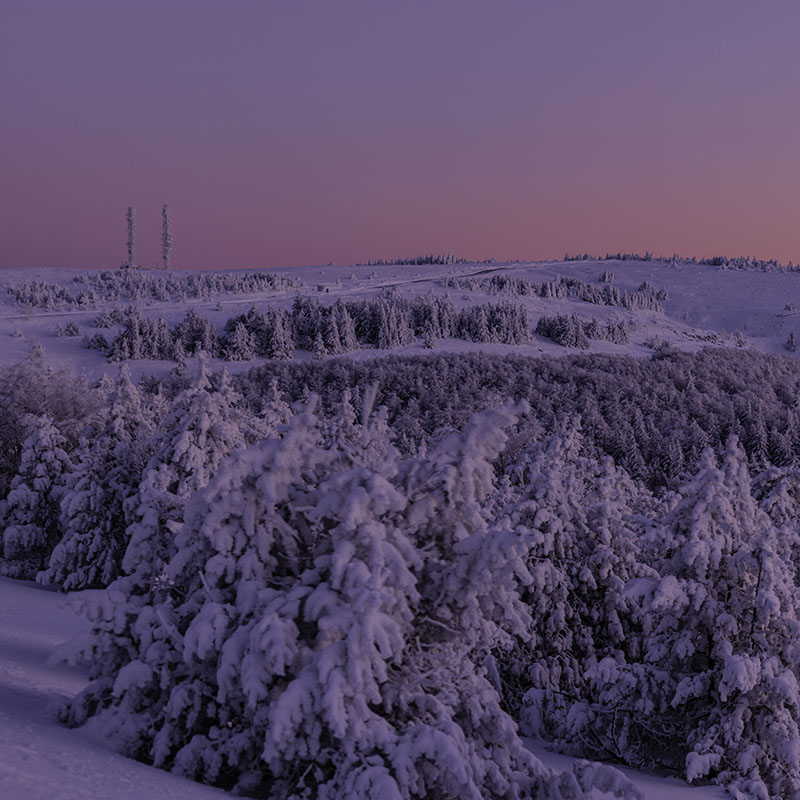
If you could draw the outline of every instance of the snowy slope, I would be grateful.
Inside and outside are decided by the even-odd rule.
[[[509,298],[524,304],[533,327],[541,315],[572,314],[602,322],[617,318],[630,328],[630,344],[618,345],[605,341],[591,341],[589,351],[645,356],[652,352],[653,342],[667,342],[681,349],[693,350],[703,346],[751,347],[764,352],[787,354],[783,346],[792,330],[800,336],[800,331],[800,293],[800,271],[786,272],[723,269],[707,265],[656,261],[579,261],[571,262],[405,266],[338,266],[290,268],[281,272],[300,286],[271,291],[170,301],[146,300],[138,303],[145,315],[154,319],[162,316],[173,326],[192,308],[221,328],[228,318],[246,312],[251,305],[289,309],[298,292],[325,304],[371,297],[390,287],[407,296],[430,293],[448,297],[457,308]],[[82,347],[82,335],[99,333],[113,338],[114,330],[99,331],[92,325],[100,309],[130,306],[131,300],[101,301],[97,306],[84,310],[63,306],[49,310],[20,306],[6,291],[7,285],[36,280],[78,291],[82,274],[74,270],[0,270],[0,363],[14,362],[26,354],[34,340],[44,345],[49,363],[66,366],[94,377],[118,369],[99,353]],[[573,300],[507,296],[443,287],[447,278],[471,278],[478,280],[499,275],[539,282],[565,277],[595,284],[606,269],[614,274],[613,285],[621,291],[635,291],[644,281],[668,293],[663,312],[634,311]],[[531,355],[564,355],[576,352],[535,334],[529,345],[482,344],[452,339],[438,341],[435,349],[450,352],[480,350]],[[175,364],[169,362],[132,362],[134,376],[149,372],[164,374]],[[78,337],[57,337],[55,327],[74,320],[81,330]],[[401,355],[426,353],[420,340],[392,351]],[[386,352],[365,347],[348,355],[354,358],[373,358]],[[228,369],[245,369],[254,362],[227,362]],[[311,357],[308,353],[298,351],[297,358]]]
[[[226,797],[224,793],[122,757],[104,748],[102,742],[93,740],[85,729],[68,729],[57,723],[52,710],[53,702],[80,690],[85,682],[80,670],[59,664],[49,664],[48,659],[59,644],[85,629],[85,621],[70,610],[68,598],[30,583],[0,578],[0,797],[16,800],[139,800],[143,798],[163,798],[167,800],[197,800]],[[691,788],[677,780],[658,778],[624,770],[648,800],[708,800],[725,797],[724,791],[714,787]],[[550,753],[535,742],[530,748],[547,764],[558,769],[569,767],[570,759]]]
[[[167,800],[189,800],[225,797],[224,793],[149,767],[106,750],[100,742],[93,741],[83,729],[71,730],[64,727],[55,719],[51,706],[57,699],[74,694],[84,686],[86,680],[78,669],[62,665],[50,666],[47,661],[56,646],[85,628],[84,620],[65,607],[68,600],[62,595],[47,591],[33,584],[1,578],[0,583],[0,796],[8,800],[81,800],[163,798]]]

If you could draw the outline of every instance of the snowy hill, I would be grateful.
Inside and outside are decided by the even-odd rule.
[[[730,787],[743,797],[780,798],[800,792],[800,655],[793,643],[800,628],[800,387],[795,304],[799,273],[767,264],[715,265],[641,259],[544,263],[391,265],[213,273],[132,270],[5,272],[0,280],[0,574],[79,594],[88,625],[60,606],[62,596],[25,583],[0,580],[0,655],[7,678],[0,699],[8,736],[0,776],[20,796],[109,796],[108,775],[155,795],[183,797],[184,777],[258,796],[422,800],[432,797],[716,797],[720,791],[554,756],[533,741],[550,741],[562,752]],[[86,632],[76,650],[90,672],[45,663],[60,638]],[[172,773],[172,777],[111,753],[111,749]]]
[[[787,354],[784,346],[791,333],[800,333],[800,272],[721,268],[705,264],[656,261],[601,261],[493,264],[304,267],[257,273],[285,277],[282,284],[262,290],[203,290],[203,297],[173,287],[158,298],[147,294],[138,298],[106,288],[87,292],[83,301],[76,300],[101,274],[62,270],[5,270],[0,273],[0,337],[4,343],[0,356],[5,363],[22,358],[34,340],[44,345],[49,363],[68,365],[94,378],[111,368],[101,353],[83,348],[83,336],[103,335],[110,341],[120,327],[96,328],[100,311],[138,306],[147,319],[163,318],[170,327],[178,324],[189,309],[206,319],[220,332],[228,319],[247,312],[253,304],[261,311],[271,308],[289,312],[298,294],[328,307],[337,300],[350,303],[393,291],[408,299],[424,295],[447,298],[456,310],[509,300],[524,305],[532,332],[541,316],[574,315],[606,325],[612,319],[625,325],[629,341],[623,345],[595,338],[583,343],[583,351],[644,356],[663,342],[687,351],[706,345],[753,348],[763,352]],[[495,278],[530,283],[578,281],[595,290],[611,289],[634,295],[643,286],[650,287],[664,311],[634,309],[565,297],[521,295],[490,285]],[[478,350],[535,355],[575,352],[534,333],[529,342],[512,345],[441,337],[432,346],[435,351],[456,352]],[[426,352],[422,335],[391,349],[399,355]],[[167,371],[170,363],[133,361],[134,374]],[[387,350],[363,345],[347,355],[367,359],[384,354]],[[136,274],[147,282],[163,282],[171,274],[149,269]],[[241,369],[247,364],[264,361],[257,356],[246,361],[228,362],[228,368]],[[232,279],[255,272],[212,273]],[[311,358],[311,353],[298,348],[295,358]],[[71,323],[78,329],[57,335]],[[170,273],[180,279],[194,273]]]

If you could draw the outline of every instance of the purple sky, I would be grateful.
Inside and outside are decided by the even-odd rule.
[[[657,253],[752,255],[800,261],[800,3],[727,0],[651,2],[606,0],[392,0],[167,0],[3,0],[0,9],[0,266],[116,267],[124,257],[124,211],[130,203],[137,207],[139,261],[152,267],[158,259],[161,203],[171,204],[177,267],[281,266],[452,251],[470,258],[548,258],[569,252],[649,249]]]

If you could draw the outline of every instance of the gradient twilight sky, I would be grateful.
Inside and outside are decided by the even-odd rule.
[[[116,267],[124,258],[124,212],[136,205],[139,261],[153,267],[159,258],[160,204],[169,202],[174,220],[175,265],[186,267],[278,266],[362,260],[448,251],[470,258],[551,258],[568,252],[643,251],[692,255],[746,255],[800,261],[800,4],[793,0],[669,0],[180,0],[1,0],[0,5],[0,266]]]

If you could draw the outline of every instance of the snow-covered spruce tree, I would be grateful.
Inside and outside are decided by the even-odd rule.
[[[247,444],[253,444],[264,439],[278,438],[280,433],[293,415],[292,408],[283,397],[278,385],[278,378],[273,376],[270,381],[269,388],[261,404],[261,408],[255,418],[247,417],[244,421],[244,433]]]
[[[509,471],[512,488],[519,485],[521,497],[506,509],[507,525],[521,537],[525,548],[524,558],[531,577],[521,592],[532,619],[528,638],[518,637],[514,647],[501,658],[506,705],[520,710],[523,730],[531,735],[557,741],[567,747],[571,737],[573,706],[583,698],[585,673],[602,658],[625,652],[630,643],[624,619],[623,588],[631,577],[656,574],[642,563],[639,545],[641,530],[632,508],[639,503],[641,491],[608,457],[600,465],[581,454],[582,438],[576,421],[562,433],[554,435],[527,451]]]
[[[294,340],[300,349],[312,351],[315,339],[322,333],[322,313],[319,303],[303,296],[298,294],[294,300],[291,315],[291,329]]]
[[[235,397],[225,374],[215,390],[202,359],[193,382],[177,396],[150,448],[153,454],[144,472],[138,491],[126,502],[126,511],[131,520],[126,531],[127,546],[122,562],[122,573],[110,583],[107,591],[83,596],[84,612],[92,623],[91,632],[70,647],[69,658],[93,663],[91,677],[96,679],[82,698],[68,713],[74,719],[88,711],[107,688],[108,678],[138,655],[142,656],[154,640],[149,624],[152,607],[168,598],[169,581],[166,576],[166,564],[176,552],[175,535],[182,525],[187,501],[196,490],[207,485],[224,458],[235,450],[244,448],[241,414],[234,405]]]
[[[524,607],[504,604],[508,591],[492,592],[514,580],[507,572],[517,553],[490,540],[480,513],[480,502],[492,485],[491,459],[505,443],[502,428],[513,418],[508,408],[476,419],[463,436],[447,439],[430,460],[336,468],[337,452],[325,444],[311,406],[293,419],[283,436],[231,455],[210,484],[192,496],[168,571],[169,596],[139,613],[140,646],[117,671],[99,659],[90,686],[64,710],[65,719],[78,724],[92,714],[111,741],[127,753],[191,777],[271,798],[374,800],[385,798],[578,798],[594,783],[621,796],[637,796],[620,775],[609,768],[584,766],[567,775],[550,774],[523,746],[481,664],[502,632],[500,626]]]
[[[106,586],[119,573],[121,561],[127,542],[126,529],[131,520],[125,502],[136,493],[146,458],[146,446],[153,432],[152,421],[145,412],[140,392],[131,381],[127,367],[123,365],[112,390],[102,429],[83,441],[77,453],[75,467],[66,485],[61,504],[61,520],[62,538],[53,550],[47,569],[37,575],[37,580],[45,584],[55,585],[65,591]]]
[[[28,356],[17,363],[0,368],[0,498],[7,495],[12,481],[19,471],[23,445],[30,432],[29,416],[48,415],[67,441],[70,453],[78,441],[80,433],[95,410],[98,399],[84,378],[77,378],[69,373],[55,370],[45,364],[44,350],[38,343],[34,343]]]
[[[681,499],[667,520],[661,545],[664,553],[659,579],[632,580],[625,592],[635,605],[643,632],[642,659],[632,664],[609,658],[599,663],[590,678],[595,690],[595,744],[605,739],[607,751],[638,765],[667,764],[684,770],[688,780],[712,780],[729,787],[736,796],[767,799],[794,797],[800,795],[800,700],[797,677],[800,667],[799,629],[793,568],[779,555],[775,529],[753,501],[744,453],[735,437],[731,437],[720,469],[711,450],[705,451],[698,474],[680,490]]]
[[[377,302],[378,323],[377,334],[377,347],[381,349],[390,349],[410,343],[415,337],[411,326],[409,304],[397,293],[391,292],[380,297]]]
[[[125,576],[133,576],[140,591],[148,591],[174,553],[174,535],[182,525],[185,505],[194,492],[207,484],[216,473],[223,459],[236,450],[244,448],[243,415],[235,406],[236,398],[226,374],[221,377],[219,386],[215,391],[202,359],[193,383],[176,397],[150,449],[153,453],[145,469],[137,493],[129,502],[128,513],[133,519],[126,532],[127,546],[122,565]]]
[[[332,314],[330,309],[327,309],[323,321],[322,336],[326,352],[333,355],[344,352],[336,317]]]
[[[292,331],[291,318],[288,313],[280,309],[268,309],[265,315],[268,324],[269,338],[266,355],[271,359],[288,360],[293,357],[295,346]]]
[[[253,334],[249,332],[243,322],[237,322],[231,335],[225,347],[225,354],[227,359],[233,361],[247,361],[252,360],[255,356],[255,346]]]
[[[784,558],[795,567],[795,582],[800,586],[800,471],[795,467],[771,467],[758,474],[753,480],[753,495],[762,510],[766,513],[777,530],[777,540]]]
[[[312,344],[312,353],[318,358],[325,358],[323,357],[329,353],[325,345],[321,329],[318,330]]]
[[[340,469],[351,466],[378,467],[382,464],[395,462],[399,455],[392,443],[392,437],[385,408],[374,409],[379,387],[376,383],[364,388],[361,398],[359,416],[353,404],[350,388],[345,388],[341,402],[333,414],[322,422],[322,434],[325,445],[336,453],[336,467]]]
[[[359,344],[356,337],[355,324],[345,305],[340,298],[331,306],[331,313],[339,334],[341,347],[341,352],[348,352],[358,349]]]
[[[64,483],[73,468],[70,459],[65,451],[66,441],[47,415],[29,418],[31,433],[24,442],[19,471],[12,481],[11,489],[5,502],[2,517],[2,557],[0,561],[0,574],[14,578],[31,580],[46,566],[52,551],[60,538],[59,515]]]

